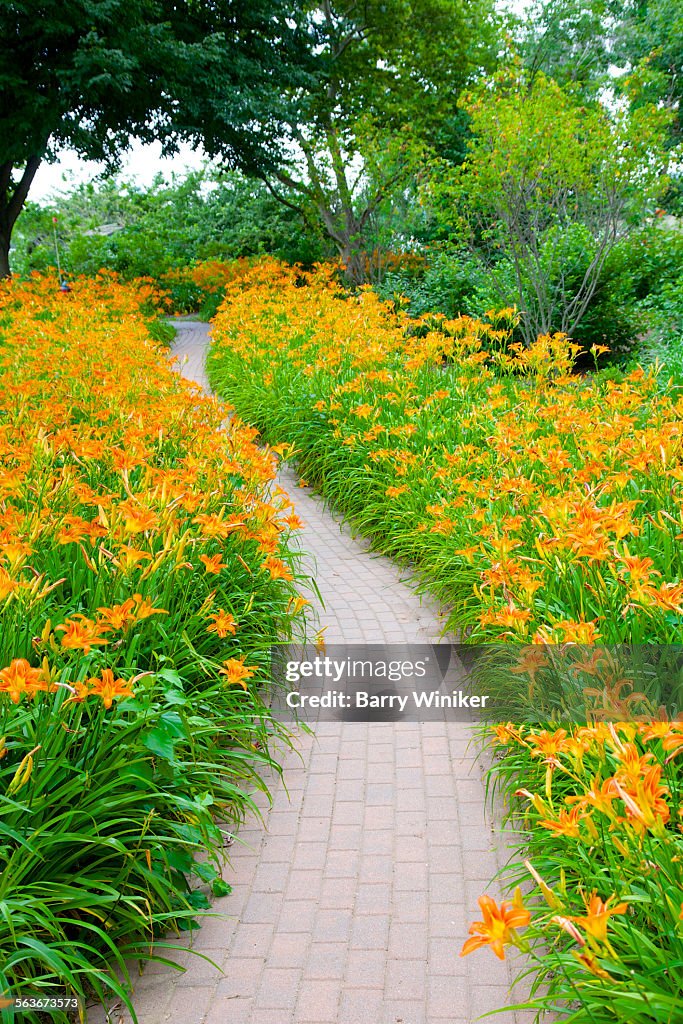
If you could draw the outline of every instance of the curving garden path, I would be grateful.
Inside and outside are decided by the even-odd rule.
[[[215,901],[215,912],[230,916],[209,918],[194,937],[194,949],[214,961],[223,971],[186,951],[175,955],[185,972],[151,963],[136,984],[136,1006],[142,1024],[472,1024],[479,1015],[510,1003],[508,963],[499,963],[487,949],[460,960],[458,954],[470,921],[481,918],[476,898],[485,890],[499,896],[490,882],[498,867],[493,831],[484,816],[484,791],[468,727],[454,723],[332,723],[318,724],[315,739],[303,735],[285,759],[284,785],[275,784],[272,807],[260,800],[265,822],[254,819],[242,828],[223,876],[234,886],[231,896]],[[442,630],[438,608],[414,594],[391,561],[373,554],[312,495],[298,487],[294,475],[280,477],[306,526],[301,539],[326,607],[317,609],[328,642],[434,641]],[[203,362],[210,338],[206,324],[179,320],[175,351],[182,374],[208,388]],[[527,1016],[507,1011],[493,1018],[501,1024],[519,1024]],[[111,1021],[129,1020],[114,1011]]]

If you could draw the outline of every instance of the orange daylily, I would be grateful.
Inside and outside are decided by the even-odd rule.
[[[219,611],[210,615],[209,618],[213,620],[211,625],[207,627],[207,632],[211,633],[214,632],[222,639],[232,634],[235,634],[237,629],[237,623],[231,614],[219,608]]]
[[[279,558],[271,556],[265,559],[261,566],[269,572],[272,579],[280,579],[289,580],[293,579],[291,569]]]
[[[151,602],[140,594],[137,593],[133,595],[134,609],[136,620],[141,621],[153,615],[167,615],[170,613],[165,609],[154,607]]]
[[[617,896],[611,896],[605,903],[594,890],[588,898],[584,897],[584,902],[586,909],[586,914],[582,916],[575,916],[570,919],[582,927],[585,932],[599,943],[605,943],[607,939],[607,930],[609,919],[614,916],[626,914],[628,910],[628,904],[624,901],[610,908],[610,904]]]
[[[51,687],[48,679],[43,669],[33,668],[25,658],[11,660],[10,665],[0,670],[0,693],[6,693],[14,704],[18,704],[23,695],[33,697],[38,691],[48,691]]]
[[[100,621],[98,624],[101,632],[115,631],[124,629],[127,625],[135,620],[135,614],[133,610],[135,602],[131,597],[121,604],[110,607],[100,607],[97,609],[100,616]]]
[[[244,664],[244,657],[232,658],[223,662],[224,667],[219,670],[219,674],[225,676],[228,684],[241,686],[245,690],[247,689],[246,680],[254,675],[256,668],[255,666],[248,666]]]
[[[489,945],[496,956],[501,960],[505,959],[504,947],[516,941],[516,929],[527,927],[531,919],[530,913],[523,905],[521,890],[517,887],[512,901],[504,901],[498,906],[494,899],[487,895],[480,896],[478,901],[484,920],[472,923],[469,929],[470,937],[463,945],[460,956],[464,956],[481,947]]]
[[[542,827],[559,835],[571,838],[580,838],[580,829],[579,824],[584,815],[580,807],[576,806],[569,811],[562,809],[559,812],[557,819],[539,819],[538,824]]]
[[[68,649],[82,650],[84,654],[89,654],[93,646],[107,645],[110,641],[100,635],[101,629],[99,624],[79,613],[68,619],[62,624],[56,627],[56,631],[61,631],[65,634],[61,639],[62,646]]]
[[[203,564],[205,568],[205,573],[210,574],[216,574],[220,573],[222,569],[226,568],[227,563],[223,562],[221,554],[220,553],[210,556],[204,554],[200,555],[200,560]]]
[[[132,684],[121,678],[115,680],[113,671],[107,668],[103,670],[100,677],[91,677],[88,681],[88,694],[100,697],[105,708],[110,709],[114,700],[135,696]]]

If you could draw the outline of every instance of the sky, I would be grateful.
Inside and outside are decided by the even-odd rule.
[[[134,180],[143,186],[151,183],[155,176],[161,171],[167,179],[173,173],[183,175],[186,170],[199,168],[206,158],[202,150],[198,151],[187,145],[182,145],[178,154],[171,158],[161,159],[161,144],[144,145],[133,141],[130,151],[123,157],[121,175],[125,180]],[[105,165],[91,161],[84,161],[73,152],[64,150],[56,164],[43,163],[37,172],[30,194],[30,200],[38,202],[56,198],[60,193],[70,192],[77,184],[91,180],[103,171]]]

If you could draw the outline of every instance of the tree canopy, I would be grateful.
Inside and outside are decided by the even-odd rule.
[[[464,156],[465,119],[457,105],[458,97],[472,76],[493,63],[495,18],[490,0],[373,0],[328,0],[308,6],[308,22],[315,39],[316,74],[290,93],[290,115],[287,119],[283,163],[264,174],[274,192],[305,216],[319,218],[338,249],[352,282],[365,281],[368,270],[367,224],[380,205],[393,200],[425,159],[426,152],[437,152],[456,161]]]
[[[41,161],[52,157],[60,147],[70,147],[84,157],[114,162],[133,137],[146,141],[160,139],[166,152],[172,152],[180,139],[202,140],[210,152],[220,151],[227,160],[251,168],[272,162],[283,111],[284,86],[294,87],[302,81],[310,54],[297,5],[280,0],[225,0],[218,5],[209,0],[97,0],[13,0],[0,6],[0,274],[8,272],[7,258],[11,232]]]

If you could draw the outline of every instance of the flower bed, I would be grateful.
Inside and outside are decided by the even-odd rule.
[[[251,263],[245,257],[234,261],[207,260],[194,265],[175,269],[164,273],[155,281],[149,278],[149,283],[157,287],[163,304],[177,314],[198,313],[202,319],[209,320],[216,312],[224,296],[226,286],[238,280],[249,271]]]
[[[486,945],[501,959],[510,943],[530,954],[536,1006],[562,1012],[562,1021],[605,1023],[619,1021],[666,1024],[679,1020],[683,982],[683,845],[680,822],[681,779],[680,756],[683,751],[683,723],[658,722],[552,729],[500,725],[494,733],[502,756],[489,772],[490,780],[520,812],[513,818],[518,835],[518,855],[504,871],[510,886],[531,882],[534,890],[524,905],[519,888],[514,899],[498,906],[486,896],[480,900],[483,920],[472,925],[462,956]]]
[[[683,612],[681,399],[660,387],[655,375],[637,371],[620,384],[576,377],[571,371],[577,349],[561,336],[542,337],[528,350],[508,345],[514,312],[491,313],[486,323],[465,318],[408,320],[368,291],[345,297],[324,267],[312,276],[272,263],[256,267],[228,292],[216,319],[209,368],[212,385],[272,442],[291,444],[302,475],[374,539],[376,546],[416,568],[424,583],[453,607],[449,625],[470,641],[521,645],[519,665],[503,674],[528,710],[551,692],[541,670],[565,644],[671,644],[679,639]],[[680,1015],[683,951],[683,883],[678,760],[683,747],[683,726],[661,721],[648,725],[629,724],[566,728],[498,727],[499,757],[490,770],[490,788],[507,793],[519,842],[504,875],[511,889],[525,882],[534,886],[525,906],[520,890],[500,906],[487,895],[481,899],[482,921],[473,924],[463,954],[487,945],[500,957],[511,942],[529,953],[534,1007],[559,1010],[567,1021],[674,1023]],[[579,701],[593,693],[605,717],[654,706],[631,686],[618,658],[598,646],[575,648]]]
[[[324,269],[312,278],[277,264],[262,264],[231,286],[215,322],[209,370],[213,386],[271,441],[293,444],[302,476],[321,490],[385,551],[415,566],[432,590],[454,607],[449,627],[463,629],[474,642],[499,639],[521,642],[672,642],[680,637],[683,618],[683,467],[681,459],[683,400],[660,389],[655,375],[636,370],[622,384],[593,382],[570,373],[577,348],[561,336],[543,337],[530,349],[506,348],[513,312],[503,311],[484,323],[467,318],[407,320],[368,290],[346,298]]]
[[[208,905],[206,887],[226,893],[219,871],[224,836],[215,821],[237,822],[251,801],[247,793],[271,764],[268,740],[277,729],[259,692],[269,685],[270,644],[300,629],[301,607],[289,537],[298,524],[285,497],[272,487],[275,457],[254,444],[254,430],[235,421],[225,424],[226,409],[175,374],[151,336],[144,312],[157,300],[146,285],[126,286],[106,277],[73,282],[71,293],[60,293],[47,278],[0,289],[0,650],[0,903],[0,991],[17,998],[45,987],[79,995],[116,993],[129,1004],[124,959],[161,956],[151,940],[173,929],[193,927],[197,912]],[[25,1010],[23,1020],[43,1019]],[[124,970],[121,983],[111,965]]]

